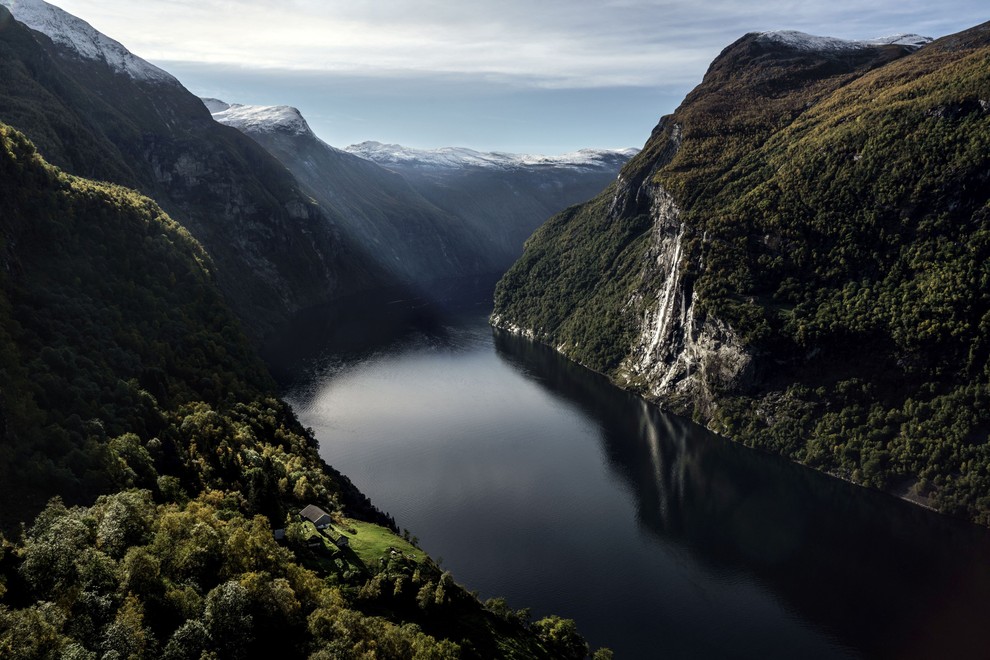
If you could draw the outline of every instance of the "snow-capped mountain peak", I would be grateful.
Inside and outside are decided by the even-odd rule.
[[[483,152],[461,147],[448,147],[433,149],[416,149],[394,144],[385,144],[373,140],[349,146],[343,150],[381,165],[402,165],[438,169],[455,169],[473,167],[479,168],[516,169],[524,167],[545,166],[581,168],[594,168],[606,166],[607,161],[620,157],[626,160],[637,153],[637,149],[605,150],[585,149],[566,154],[551,156],[497,152]]]
[[[281,132],[297,135],[312,134],[312,130],[297,108],[285,105],[269,106],[230,104],[218,99],[204,98],[203,102],[217,121],[245,132],[270,133]]]
[[[82,58],[104,62],[113,70],[140,81],[173,84],[179,84],[175,78],[163,70],[136,56],[118,42],[104,35],[84,21],[42,0],[0,0],[0,4],[6,7],[17,20],[32,29],[48,36],[54,43],[72,50]]]
[[[933,38],[912,34],[901,34],[860,41],[818,36],[792,30],[760,32],[757,38],[761,40],[783,44],[799,50],[823,52],[838,52],[887,45],[898,45],[919,48],[931,42]]]

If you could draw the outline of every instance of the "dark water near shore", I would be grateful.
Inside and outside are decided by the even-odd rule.
[[[366,314],[313,313],[272,346],[269,354],[303,423],[316,431],[324,458],[351,478],[380,507],[419,537],[420,544],[480,597],[505,596],[513,607],[531,607],[536,618],[553,612],[574,619],[593,646],[610,646],[619,658],[990,658],[990,533],[723,440],[686,421],[663,413],[539,345],[488,328],[484,306],[455,314],[437,314],[414,301],[370,301]]]

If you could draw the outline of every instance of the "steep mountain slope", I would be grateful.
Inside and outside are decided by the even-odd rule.
[[[85,22],[55,6],[39,0],[4,0],[3,4],[15,13],[18,21],[31,28],[46,35],[55,43],[75,53],[83,59],[102,62],[115,72],[126,75],[135,80],[178,86],[178,81],[168,73],[130,53],[122,44],[100,33]]]
[[[215,406],[229,394],[236,401],[246,392],[271,390],[268,379],[215,290],[210,259],[190,236],[150,201],[126,189],[74,179],[46,166],[25,138],[4,126],[0,196],[0,265],[3,392],[0,411],[2,420],[2,524],[8,528],[26,512],[36,511],[55,493],[74,501],[114,486],[114,459],[106,448],[110,439],[132,432],[140,434],[145,442],[164,431],[164,410],[198,400]],[[153,488],[144,472],[124,478]],[[158,457],[176,459],[175,451],[163,449]]]
[[[412,187],[432,204],[460,218],[466,227],[483,240],[498,261],[500,273],[519,257],[524,242],[547,218],[570,206],[590,199],[613,180],[620,169],[637,151],[632,149],[610,151],[586,150],[554,157],[481,152],[460,148],[420,150],[374,142],[348,146],[346,151],[370,160],[401,175]]]
[[[253,334],[260,336],[291,311],[383,281],[381,275],[337,231],[324,213],[305,195],[284,167],[250,139],[213,121],[201,102],[165,73],[134,56],[80,20],[39,0],[2,0],[40,32],[28,30],[0,7],[0,118],[27,134],[54,163],[73,173],[134,187],[154,197],[204,245],[217,267],[216,276],[225,295]]]
[[[184,658],[215,657],[563,657],[564,649],[587,648],[572,628],[554,617],[533,625],[498,602],[486,609],[423,553],[384,525],[389,524],[346,479],[320,460],[315,439],[273,393],[273,386],[215,285],[212,261],[194,239],[151,200],[125,188],[70,176],[45,163],[23,135],[0,123],[0,530],[18,534],[14,543],[0,535],[0,656],[5,658],[72,657]],[[331,535],[351,540],[343,551],[294,514],[309,503],[329,511]],[[272,528],[285,527],[284,542],[277,543]]]
[[[286,106],[246,106],[205,99],[216,121],[236,128],[252,138],[285,165],[306,192],[332,213],[343,235],[363,248],[368,257],[400,282],[425,288],[437,280],[503,272],[505,263],[496,260],[490,248],[457,217],[434,206],[413,190],[402,177],[371,162],[327,145],[314,134],[297,109]]]
[[[523,257],[498,285],[494,323],[535,337],[613,379],[746,444],[769,449],[844,478],[886,489],[945,511],[990,524],[990,412],[985,402],[990,391],[990,242],[990,24],[918,47],[918,38],[901,43],[840,42],[791,33],[749,34],[727,48],[673,115],[663,118],[642,152],[623,171],[619,180],[594,201],[550,219],[530,240]]]

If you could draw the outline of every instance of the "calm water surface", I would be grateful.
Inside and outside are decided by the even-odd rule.
[[[282,340],[282,352],[276,358],[301,421],[316,431],[323,457],[419,538],[420,545],[480,597],[504,596],[514,608],[531,607],[536,618],[553,612],[574,619],[593,646],[610,646],[619,658],[990,658],[990,534],[880,494],[866,491],[723,440],[690,423],[664,413],[538,345],[490,329],[484,308],[440,320],[408,303],[394,302],[396,313],[377,311],[341,331],[345,316],[305,320]]]

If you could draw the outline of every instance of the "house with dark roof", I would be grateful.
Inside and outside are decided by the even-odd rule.
[[[315,505],[308,505],[298,513],[303,520],[308,520],[314,524],[318,530],[322,530],[330,526],[332,522],[330,515]]]

